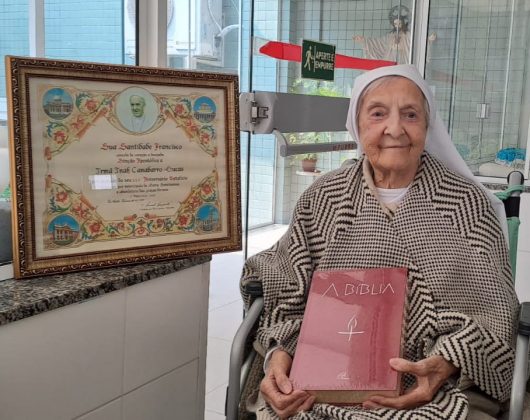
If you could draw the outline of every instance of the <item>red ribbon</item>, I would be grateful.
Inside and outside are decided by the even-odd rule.
[[[298,62],[302,62],[302,46],[276,41],[269,41],[259,49],[259,52],[270,57],[283,60]],[[391,61],[367,59],[335,54],[335,68],[347,68],[363,70],[370,70],[381,67],[395,65],[398,63]]]

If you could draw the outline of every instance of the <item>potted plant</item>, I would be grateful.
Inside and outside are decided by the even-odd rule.
[[[305,132],[307,133],[290,133],[287,137],[288,141],[292,144],[310,144],[321,143],[329,140],[329,133]],[[305,172],[317,172],[318,153],[303,153],[305,154],[294,155],[292,158],[294,162],[300,161],[302,170]]]
[[[306,172],[317,172],[317,163],[318,159],[316,154],[315,153],[313,157],[312,154],[308,154],[301,162],[301,166],[303,171]]]
[[[331,82],[311,80],[312,79],[296,79],[290,89],[290,93],[307,94],[312,95],[338,97],[342,96],[337,87]],[[309,144],[329,142],[331,137],[329,133],[321,132],[306,132],[302,133],[289,133],[286,137],[291,144]],[[293,156],[293,162],[300,161],[303,172],[317,172],[318,153],[307,153]]]

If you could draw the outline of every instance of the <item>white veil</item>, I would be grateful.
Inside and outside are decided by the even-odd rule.
[[[482,185],[474,176],[458,152],[436,110],[436,104],[432,93],[427,83],[413,65],[393,65],[379,68],[365,73],[355,79],[347,119],[346,126],[350,134],[357,143],[359,153],[363,153],[359,139],[356,118],[358,102],[362,92],[372,81],[385,76],[401,76],[411,80],[421,89],[429,105],[430,118],[425,147],[426,151],[443,163],[446,167],[470,180],[479,186],[485,191],[498,218],[506,239],[508,238],[508,231],[504,207],[503,203]]]

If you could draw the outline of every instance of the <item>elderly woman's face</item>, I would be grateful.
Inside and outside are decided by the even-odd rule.
[[[391,172],[404,173],[416,172],[419,163],[419,159],[424,149],[427,129],[426,114],[424,107],[424,98],[420,89],[411,81],[402,77],[397,77],[384,82],[367,93],[361,100],[358,122],[358,127],[360,139],[363,149],[375,172],[387,173]]]

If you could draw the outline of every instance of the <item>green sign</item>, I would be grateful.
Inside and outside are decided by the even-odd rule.
[[[335,46],[307,40],[303,40],[302,45],[302,58],[301,77],[304,78],[332,81],[334,80],[335,54]]]

